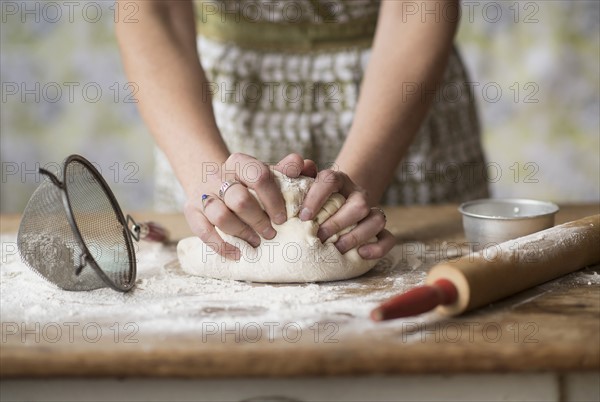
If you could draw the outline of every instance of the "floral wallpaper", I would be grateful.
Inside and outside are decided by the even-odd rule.
[[[484,142],[490,165],[489,179],[495,196],[528,197],[566,202],[599,201],[600,194],[600,3],[595,1],[530,1],[472,2],[464,1],[463,8],[470,2],[472,13],[463,13],[458,41],[473,79],[481,84],[476,90],[484,131]],[[487,95],[482,89],[488,84]],[[502,90],[496,94],[495,88]]]
[[[488,162],[488,176],[495,196],[529,197],[560,202],[599,201],[600,194],[600,2],[593,1],[464,1],[461,6],[462,17],[457,42],[473,81],[471,87],[478,102]],[[134,100],[135,84],[128,83],[123,72],[114,35],[115,5],[110,1],[61,2],[39,1],[16,2],[3,0],[1,6],[0,57],[1,102],[0,119],[0,160],[2,167],[0,212],[21,212],[40,179],[35,171],[39,165],[56,171],[64,158],[72,153],[80,153],[95,162],[126,211],[153,208],[153,143],[136,110]],[[422,2],[415,2],[413,12],[425,12],[419,9]]]

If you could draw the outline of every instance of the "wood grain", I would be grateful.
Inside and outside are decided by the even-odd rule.
[[[58,342],[22,342],[16,337],[6,336],[6,329],[3,321],[0,357],[0,374],[3,378],[44,377],[109,377],[140,376],[163,377],[273,377],[383,374],[514,372],[543,371],[563,372],[600,369],[600,286],[583,286],[568,276],[557,280],[551,286],[546,284],[462,316],[449,319],[440,317],[424,326],[422,322],[409,320],[392,327],[385,324],[331,343],[305,336],[297,344],[278,339],[253,343],[226,338],[226,342],[204,341],[199,333],[166,333],[140,334],[137,343],[110,342],[104,339],[97,343],[86,342],[81,339],[62,339]],[[455,205],[432,207],[386,208],[389,226],[399,241],[450,241],[463,239],[460,218]],[[190,233],[181,215],[136,214],[136,219],[148,218],[159,221],[169,228],[177,239]],[[564,206],[556,219],[560,223],[599,213],[599,205]],[[1,232],[14,232],[18,226],[19,216],[1,216]],[[366,276],[365,281],[371,280],[373,288],[391,285]],[[586,268],[584,274],[597,275],[600,267]]]

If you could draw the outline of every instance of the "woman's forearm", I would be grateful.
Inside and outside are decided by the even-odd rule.
[[[459,18],[452,19],[450,14],[437,12],[438,22],[435,15],[419,13],[412,15],[403,15],[406,1],[383,1],[371,57],[363,82],[352,128],[336,162],[339,168],[346,173],[358,184],[365,188],[369,195],[369,202],[372,206],[377,203],[391,180],[398,164],[405,154],[428,111],[433,95],[421,96],[421,90],[412,95],[405,94],[406,85],[433,90],[441,81],[447,62]],[[437,9],[458,10],[457,0],[438,1]],[[434,8],[432,2],[426,2],[428,9]]]
[[[202,91],[207,91],[206,79],[198,58],[196,46],[196,33],[192,1],[137,1],[139,10],[136,16],[138,23],[119,22],[115,27],[126,72],[130,80],[136,83],[139,89],[136,95],[140,112],[160,148],[165,152],[186,193],[190,194],[201,177],[204,162],[222,164],[229,154],[217,128],[212,108],[211,97]]]

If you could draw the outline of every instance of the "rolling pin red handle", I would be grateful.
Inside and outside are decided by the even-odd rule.
[[[440,305],[453,304],[458,298],[458,292],[453,283],[445,279],[440,279],[431,285],[418,287],[411,290],[405,293],[394,297],[382,304],[371,312],[371,319],[375,321],[380,321],[417,315],[427,312]]]

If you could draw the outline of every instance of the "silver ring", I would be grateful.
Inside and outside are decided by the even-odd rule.
[[[383,209],[379,207],[372,207],[371,210],[375,210],[380,212],[383,216],[384,217],[384,221],[387,222],[387,217]]]
[[[234,181],[228,182],[230,181],[224,181],[221,185],[220,189],[219,190],[219,199],[220,197],[223,201],[226,192],[228,189],[237,184],[242,184],[238,181]]]

